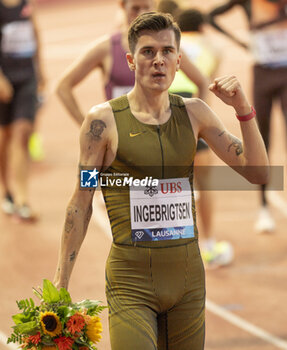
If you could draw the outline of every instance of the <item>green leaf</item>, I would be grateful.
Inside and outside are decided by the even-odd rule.
[[[25,309],[25,303],[26,305],[25,300],[19,300],[21,301],[16,301],[18,308],[21,310]]]
[[[60,297],[60,301],[70,304],[72,300],[71,301],[71,297],[69,293],[65,288],[61,288],[59,292]]]
[[[13,327],[16,334],[17,333],[24,334],[28,334],[38,329],[38,325],[36,321],[29,321],[31,322],[22,323],[17,325]]]
[[[34,317],[35,313],[33,312],[25,314],[20,313],[12,316],[12,318],[14,322],[16,325],[29,322]]]
[[[33,309],[35,306],[35,304],[32,298],[28,299],[30,300],[30,304]]]
[[[44,278],[43,285],[43,300],[48,303],[55,303],[60,301],[60,295],[57,289],[49,280],[45,279]]]
[[[41,300],[42,299],[42,295],[39,291],[34,288],[33,287],[33,292],[35,295],[36,296]]]
[[[81,307],[79,308],[84,308],[88,309],[91,308],[98,307],[101,302],[96,300],[91,300],[87,299],[77,303],[75,303],[75,305]]]
[[[58,306],[57,313],[61,320],[65,319],[73,315],[74,313],[74,311],[72,307],[66,306],[60,306],[59,308]]]
[[[106,307],[107,306],[102,306],[98,305],[102,302],[95,300],[84,300],[82,301],[74,304],[76,308],[81,309],[87,309],[87,314],[92,316],[95,315],[96,315],[103,311]]]

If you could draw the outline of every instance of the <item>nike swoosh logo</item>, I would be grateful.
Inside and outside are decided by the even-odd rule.
[[[143,132],[133,133],[130,132],[129,135],[131,137],[135,137],[144,133],[146,132],[144,130]]]

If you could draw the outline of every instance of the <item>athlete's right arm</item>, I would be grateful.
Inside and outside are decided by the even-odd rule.
[[[80,108],[78,102],[73,93],[73,88],[78,84],[93,70],[98,67],[103,69],[105,61],[110,53],[110,37],[106,37],[102,38],[92,44],[85,53],[76,60],[71,66],[67,68],[62,77],[61,77],[57,86],[57,93],[60,99],[70,114],[76,122],[80,125],[82,124],[84,119],[84,115]]]
[[[11,100],[13,96],[13,88],[10,82],[4,74],[0,67],[0,102],[7,103],[9,103]]]
[[[94,193],[94,189],[89,188],[85,189],[80,189],[80,175],[78,178],[76,188],[66,210],[66,215],[65,222],[62,234],[61,244],[57,268],[54,280],[56,286],[67,288],[74,264],[85,236],[92,213],[92,201]],[[115,137],[113,133],[114,127],[113,116],[108,103],[93,108],[89,114],[85,119],[81,129],[80,138],[80,163],[79,172],[81,168],[97,169],[99,172],[104,165],[108,165],[112,162],[113,156],[112,144]]]

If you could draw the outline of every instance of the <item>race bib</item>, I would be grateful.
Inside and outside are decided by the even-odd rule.
[[[266,31],[262,31],[254,32],[252,36],[252,48],[254,56],[256,63],[277,67],[282,66],[287,66],[287,28],[282,29],[275,29]]]
[[[194,238],[194,226],[192,210],[192,198],[190,184],[188,178],[177,178],[160,180],[158,186],[148,186],[144,187],[130,186],[130,206],[132,237],[132,242],[171,240],[189,238]]]
[[[5,54],[14,57],[33,57],[35,53],[36,49],[36,45],[33,27],[31,21],[16,21],[7,24],[3,26],[2,30],[2,34],[1,51]]]
[[[116,98],[126,94],[134,87],[131,86],[116,86],[112,88],[112,98]]]

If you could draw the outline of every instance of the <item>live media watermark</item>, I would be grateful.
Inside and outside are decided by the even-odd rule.
[[[160,179],[164,179],[180,177],[188,177],[196,189],[203,191],[256,191],[260,190],[260,186],[256,184],[252,184],[240,175],[233,169],[227,166],[199,166],[195,167],[171,166],[164,167],[160,166],[143,166],[139,167],[129,167],[129,173],[126,168],[121,169],[117,169],[117,172],[109,171],[102,172],[98,171],[99,167],[80,167],[80,189],[91,189],[99,190],[102,188],[109,188],[117,190],[122,190],[129,189],[129,187],[138,188],[146,187],[149,188],[158,187]],[[280,191],[284,190],[284,166],[270,166],[270,180],[266,187],[266,191]],[[256,172],[265,171],[264,167],[250,166],[250,170]]]
[[[141,179],[132,177],[128,174],[116,173],[101,173],[95,168],[92,170],[80,170],[80,187],[82,188],[115,187],[124,187],[128,186],[141,187],[145,187],[143,186],[149,187],[158,186],[159,182],[159,179],[154,179],[150,176],[147,176]]]

